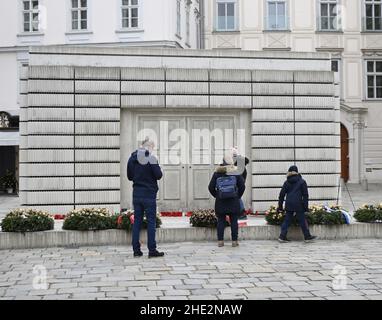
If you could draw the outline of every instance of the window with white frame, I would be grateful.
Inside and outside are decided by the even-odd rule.
[[[87,0],[71,0],[71,12],[72,30],[86,30],[88,27],[88,15]]]
[[[366,63],[367,88],[367,98],[370,99],[382,99],[382,60],[367,60]]]
[[[287,24],[288,19],[287,10],[287,1],[285,0],[266,0],[267,2],[267,19],[266,26],[268,30],[286,30],[288,27],[288,22]]]
[[[219,31],[229,31],[236,30],[237,26],[236,18],[236,14],[237,8],[236,10],[237,1],[221,0],[216,0],[217,24],[216,29]]]
[[[23,18],[23,32],[35,32],[39,31],[39,1],[37,0],[23,0],[23,12],[22,10]]]
[[[122,27],[123,29],[130,28],[138,28],[139,18],[139,4],[138,0],[122,0]]]
[[[382,31],[382,25],[381,21],[382,17],[382,1],[380,0],[365,0],[365,27],[366,31]]]
[[[338,0],[320,0],[319,9],[320,14],[319,19],[319,30],[326,31],[334,31],[338,30]]]
[[[181,36],[181,0],[177,0],[176,7],[176,24],[177,22],[176,29],[176,34],[179,36]]]
[[[191,3],[187,2],[186,9],[186,43],[189,44],[190,42],[190,4]]]

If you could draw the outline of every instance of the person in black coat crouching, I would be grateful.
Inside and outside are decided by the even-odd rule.
[[[308,212],[309,208],[308,204],[309,200],[309,196],[307,184],[306,182],[298,172],[297,166],[291,166],[288,171],[286,180],[279,194],[279,200],[278,211],[283,212],[283,202],[286,195],[285,206],[286,216],[281,228],[281,233],[279,237],[279,242],[289,242],[286,236],[288,231],[289,226],[293,218],[294,213],[296,213],[297,218],[304,235],[305,242],[309,242],[315,240],[316,236],[311,236],[305,216],[305,212]]]
[[[225,165],[221,165],[217,167],[212,177],[208,187],[212,196],[216,198],[215,203],[215,212],[217,216],[217,226],[218,246],[220,247],[224,246],[224,231],[226,224],[226,214],[230,217],[231,228],[232,246],[234,247],[238,246],[238,218],[240,214],[240,204],[239,200],[242,196],[245,190],[245,186],[243,178],[237,170],[237,167],[233,165],[233,158],[228,156],[225,159]],[[234,190],[233,192],[224,190]]]

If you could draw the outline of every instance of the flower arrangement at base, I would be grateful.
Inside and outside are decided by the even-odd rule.
[[[202,227],[215,228],[217,225],[217,219],[215,211],[212,209],[199,209],[192,212],[189,222],[194,227]],[[226,226],[229,226],[229,219],[227,215],[226,218]]]
[[[377,205],[371,205],[365,204],[356,210],[354,214],[354,218],[359,222],[380,223],[382,222],[382,203],[381,203]]]
[[[118,214],[112,216],[113,226],[116,229],[130,230],[135,221],[134,212],[133,210],[128,210]],[[156,216],[156,228],[160,228],[161,224],[162,226],[162,221],[159,213],[157,213]],[[142,227],[143,229],[147,229],[147,224],[148,226],[146,214],[143,218]]]
[[[67,214],[63,224],[63,229],[68,230],[88,231],[91,230],[99,230],[112,229],[113,225],[110,211],[105,208],[83,208],[77,209],[71,211]]]
[[[346,216],[346,212],[342,210],[339,206],[313,205],[309,207],[309,211],[304,214],[309,225],[339,225],[343,224],[348,223]],[[279,212],[276,206],[272,205],[269,210],[265,214],[265,218],[268,224],[273,225],[280,225],[284,222],[285,216],[285,211]],[[296,216],[294,215],[291,225],[299,226]]]
[[[7,214],[0,224],[3,232],[30,232],[52,230],[54,229],[54,220],[49,213],[44,211],[35,209],[27,208],[19,208],[13,210]]]

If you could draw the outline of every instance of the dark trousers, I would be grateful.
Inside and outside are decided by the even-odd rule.
[[[133,198],[134,214],[134,220],[132,236],[132,241],[133,251],[136,252],[140,251],[140,244],[139,237],[144,215],[146,213],[147,223],[148,223],[147,230],[147,244],[149,252],[154,252],[156,249],[155,232],[156,234],[156,199],[138,198]]]
[[[224,232],[226,225],[226,216],[224,215],[218,215],[217,218],[217,231],[218,241],[223,241],[224,239]],[[231,233],[232,241],[237,241],[238,239],[238,215],[236,214],[233,214],[229,215],[230,219],[231,229]]]
[[[308,224],[305,217],[305,213],[303,212],[296,212],[296,216],[303,233],[305,238],[309,237],[310,235]],[[288,230],[289,227],[292,221],[294,213],[293,211],[288,211],[287,210],[285,219],[281,227],[281,232],[280,236],[282,237],[286,237]]]

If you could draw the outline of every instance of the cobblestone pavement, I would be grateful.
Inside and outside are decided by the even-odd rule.
[[[198,242],[191,243],[163,244],[159,247],[167,253],[164,258],[149,259],[145,256],[133,259],[130,247],[118,246],[38,249],[28,250],[8,250],[0,251],[0,299],[192,299],[382,299],[382,240],[348,240],[346,241],[319,241],[309,244],[298,242],[283,244],[273,241],[241,241],[239,248],[231,248],[229,241],[224,248],[218,248],[215,242],[206,243]],[[33,285],[44,286],[38,280],[42,273],[46,267],[46,288],[33,287]]]

